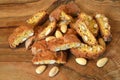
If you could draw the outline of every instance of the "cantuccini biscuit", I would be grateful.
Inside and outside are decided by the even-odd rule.
[[[60,16],[60,20],[65,21],[69,23],[72,21],[72,17],[64,12],[65,11],[61,11]]]
[[[56,52],[48,50],[44,51],[38,53],[34,56],[32,60],[33,64],[54,64],[55,63],[62,64],[66,63],[67,55],[67,54],[61,51],[60,52]]]
[[[54,31],[56,28],[56,21],[51,21],[53,22],[50,22],[46,28],[45,28],[40,32],[38,32],[37,39],[39,40],[43,39],[47,36],[54,32]]]
[[[24,25],[22,26],[17,27],[9,37],[8,40],[9,44],[11,48],[15,48],[17,46],[21,43],[22,43],[29,38],[29,37],[34,35],[34,33],[33,29],[29,26]]]
[[[99,41],[99,44],[91,46],[84,43],[81,43],[80,46],[81,47],[75,48],[70,49],[71,53],[76,57],[81,57],[89,59],[94,59],[98,57],[103,54],[106,48],[106,44],[102,38],[99,38],[98,43]]]
[[[34,54],[34,55],[40,52],[47,50],[47,45],[45,40],[38,40],[40,41],[35,41],[31,48],[32,54]]]
[[[79,19],[83,21],[84,23],[85,21],[85,23],[88,28],[92,33],[95,37],[96,35],[97,37],[99,29],[98,25],[94,19],[93,18],[93,17],[85,13],[80,13],[78,17],[79,17]]]
[[[65,12],[70,15],[74,17],[75,16],[77,16],[80,12],[80,8],[73,2],[69,2],[71,3],[66,4],[66,11]]]
[[[84,23],[86,22],[84,22],[79,19],[78,19],[75,24],[74,27],[74,28],[76,31],[82,38],[84,42],[90,45],[96,45],[97,43],[97,41],[95,37],[94,36],[87,27],[88,26]]]
[[[47,44],[50,50],[53,51],[67,50],[67,49],[79,47],[80,43],[80,41],[77,37],[76,35],[70,34],[68,35],[66,35],[60,38],[53,39],[47,42]]]
[[[74,17],[74,16],[78,16],[77,15],[80,11],[79,7],[74,3],[72,2],[69,3],[65,5],[62,5],[60,6],[56,9],[49,15],[49,19],[51,20],[55,20],[59,21],[60,19],[60,15],[63,10],[65,13]]]
[[[30,18],[26,21],[27,23],[32,25],[35,26],[45,21],[45,20],[47,16],[47,12],[43,10],[44,11],[40,11],[36,13]]]
[[[110,30],[111,26],[109,25],[107,17],[104,16],[106,15],[100,14],[96,14],[96,16],[95,17],[99,25],[100,31],[101,34],[105,42],[106,41],[110,41],[112,36]]]

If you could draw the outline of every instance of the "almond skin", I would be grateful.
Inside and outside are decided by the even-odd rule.
[[[58,38],[62,37],[63,36],[61,32],[58,30],[55,32],[55,37]]]
[[[59,72],[59,68],[55,66],[55,67],[52,68],[49,73],[49,77],[53,77],[54,76]]]
[[[86,65],[87,64],[87,60],[84,58],[76,58],[75,60],[78,64],[82,65]]]
[[[36,68],[36,73],[39,74],[43,73],[45,71],[46,67],[45,65],[42,65]]]
[[[108,61],[108,58],[104,57],[106,58],[102,58],[98,60],[96,64],[98,68],[99,67],[103,67]]]

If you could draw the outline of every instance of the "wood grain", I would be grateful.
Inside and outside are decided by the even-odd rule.
[[[60,70],[59,74],[52,78],[48,77],[48,73],[49,71],[54,65],[48,65],[47,69],[43,74],[39,75],[36,74],[35,71],[36,66],[31,63],[31,60],[33,56],[31,55],[31,51],[26,51],[24,47],[24,43],[20,45],[21,46],[15,49],[11,49],[8,44],[8,42],[7,40],[9,35],[12,33],[16,26],[20,25],[20,24],[24,23],[25,20],[34,13],[40,10],[49,8],[49,6],[54,5],[56,5],[51,8],[57,7],[55,6],[60,4],[58,0],[11,0],[9,3],[8,0],[3,0],[5,1],[0,1],[0,48],[0,80],[120,80],[120,53],[120,46],[119,48],[120,42],[120,17],[117,16],[120,16],[120,1],[118,0],[75,0],[75,3],[80,7],[81,11],[83,11],[89,14],[93,14],[97,12],[104,13],[109,19],[110,24],[112,27],[111,26],[112,34],[113,38],[111,43],[108,44],[107,49],[104,55],[100,57],[104,57],[105,56],[109,58],[109,60],[107,64],[102,68],[100,68],[96,67],[96,60],[89,60],[87,65],[86,66],[82,66],[78,65],[75,61],[75,57],[74,56],[70,54],[68,58],[68,62],[64,65],[55,65],[61,67],[60,68]],[[61,3],[68,2],[71,0],[60,0]]]
[[[20,24],[24,24],[25,23],[25,19],[26,20],[32,15],[37,12],[41,10],[45,10],[56,1],[54,0],[47,0],[47,3],[46,0],[37,0],[39,1],[34,0],[34,2],[28,3],[30,2],[26,2],[22,4],[23,3],[19,4],[6,4],[2,5],[1,3],[0,8],[0,16],[1,14],[0,19],[0,25],[1,23],[0,27],[3,27],[8,26],[6,27],[11,26],[19,26]],[[16,1],[17,3],[17,0]]]

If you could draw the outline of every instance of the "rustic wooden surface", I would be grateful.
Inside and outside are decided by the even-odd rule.
[[[86,12],[90,14],[93,14],[97,12],[104,13],[110,19],[110,23],[112,27],[111,30],[112,30],[113,38],[112,42],[109,44],[105,53],[103,56],[107,56],[109,58],[109,62],[102,68],[97,68],[96,65],[96,60],[90,60],[86,66],[81,66],[75,63],[74,57],[71,55],[69,56],[68,61],[65,65],[61,65],[60,67],[60,71],[58,75],[52,78],[50,78],[48,77],[48,73],[51,68],[54,65],[48,65],[47,69],[43,74],[39,75],[36,74],[35,71],[36,66],[31,63],[32,56],[30,51],[26,51],[24,47],[21,47],[25,45],[21,45],[18,49],[13,49],[9,48],[9,46],[7,40],[8,37],[12,32],[15,28],[14,26],[16,26],[22,24],[29,16],[38,11],[43,9],[47,9],[49,6],[54,4],[57,0],[12,0],[8,2],[8,0],[4,0],[4,1],[1,0],[0,3],[0,80],[120,80],[120,46],[119,48],[120,42],[120,1],[118,0],[76,0],[75,3],[79,6],[81,10]],[[65,0],[61,0],[63,1]]]

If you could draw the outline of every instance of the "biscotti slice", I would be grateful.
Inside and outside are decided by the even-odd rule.
[[[64,12],[65,11],[61,11],[60,16],[60,20],[65,21],[69,22],[68,23],[72,21],[72,17]]]
[[[66,4],[66,8],[65,12],[69,15],[73,16],[71,17],[77,16],[80,12],[80,8],[73,2],[69,2],[71,3]]]
[[[38,33],[37,38],[39,40],[44,39],[44,38],[52,33],[53,33],[57,26],[56,25],[56,21],[53,21],[49,23],[47,27],[40,32]]]
[[[50,21],[60,21],[61,20],[69,22],[68,23],[72,21],[72,17],[62,10],[57,10],[59,11],[55,11],[55,16],[51,15],[53,16],[50,15],[49,17]]]
[[[49,19],[51,20],[55,20],[59,21],[60,19],[60,15],[63,10],[66,14],[67,14],[74,17],[74,16],[78,16],[77,15],[80,11],[79,7],[73,2],[71,2],[65,5],[64,4],[60,6],[56,9],[49,15]]]
[[[110,30],[111,26],[109,25],[107,17],[104,16],[106,15],[100,14],[96,14],[96,16],[95,17],[99,25],[100,31],[101,34],[105,42],[106,41],[111,41],[112,36]]]
[[[62,64],[66,63],[66,59],[67,57],[66,53],[61,52],[63,51],[57,52],[51,51],[49,50],[45,50],[47,51],[43,51],[38,53],[34,56],[32,60],[33,64],[53,64],[57,63]]]
[[[39,41],[35,41],[31,48],[32,54],[35,55],[40,52],[47,50],[47,45],[45,40],[37,40]]]
[[[30,18],[26,21],[27,23],[32,25],[35,26],[39,24],[40,23],[44,22],[44,20],[45,20],[47,16],[47,12],[43,10],[41,11],[40,11],[36,13]]]
[[[9,44],[11,48],[15,48],[17,46],[21,43],[22,43],[30,37],[34,35],[34,32],[32,28],[28,26],[24,25],[22,26],[17,27],[9,37],[8,40]]]
[[[99,38],[98,40],[99,44],[91,46],[87,45],[88,44],[82,43],[81,42],[80,47],[76,48],[74,48],[70,49],[71,53],[76,57],[81,57],[89,59],[93,59],[97,58],[105,52],[106,48],[106,44],[102,38]]]
[[[70,34],[71,35],[67,35],[63,37],[59,38],[53,39],[47,42],[47,44],[50,50],[53,51],[67,50],[67,49],[79,47],[80,45],[80,41],[77,37],[76,35]]]
[[[84,23],[85,21],[85,23],[88,28],[92,33],[95,37],[96,35],[97,37],[99,29],[98,25],[94,19],[93,18],[93,17],[85,13],[80,13],[78,17],[79,17],[79,19],[83,21]]]
[[[103,54],[105,50],[104,47],[100,46],[102,45],[98,45],[88,46],[87,44],[81,43],[80,47],[78,48],[74,48],[70,49],[71,53],[76,57],[79,58],[77,57],[81,57],[89,59],[94,59],[98,57],[102,54]]]
[[[97,41],[95,37],[94,36],[87,27],[85,23],[86,22],[84,22],[79,19],[78,19],[75,24],[74,27],[74,28],[78,34],[82,37],[83,41],[89,45],[96,45],[97,43]]]

